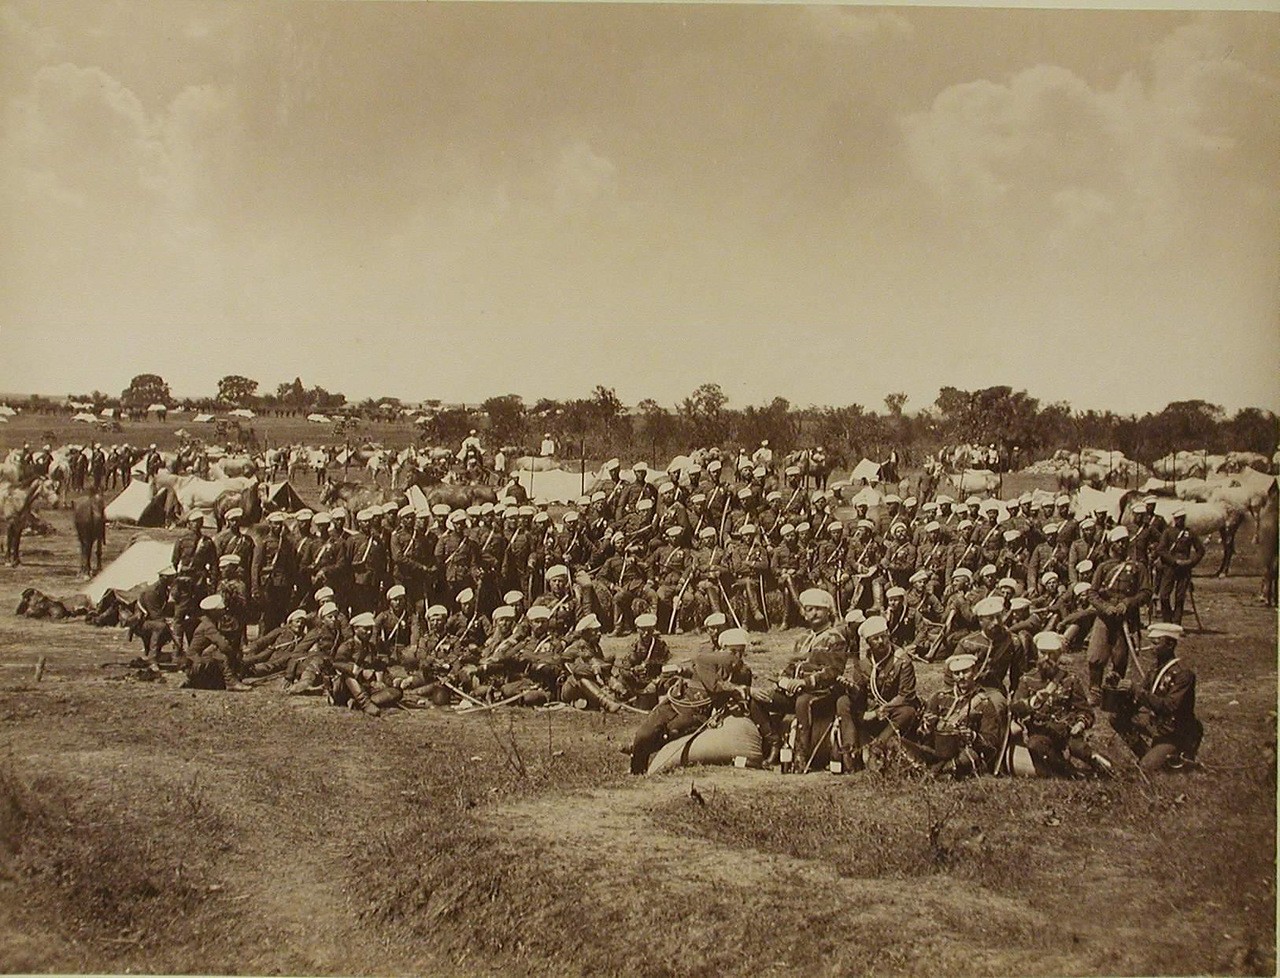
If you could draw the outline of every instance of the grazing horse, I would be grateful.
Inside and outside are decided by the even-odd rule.
[[[20,566],[20,547],[22,533],[31,515],[39,505],[57,506],[59,499],[57,487],[48,478],[36,477],[27,486],[11,485],[0,488],[0,517],[7,521],[6,544],[6,557],[11,566]]]
[[[104,506],[101,495],[97,492],[92,493],[75,501],[73,519],[79,543],[81,556],[80,579],[89,579],[93,573],[101,571],[102,565],[102,551],[105,543],[106,521]],[[96,560],[90,559],[96,556]]]

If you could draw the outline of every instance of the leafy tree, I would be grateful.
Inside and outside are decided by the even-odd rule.
[[[607,388],[598,384],[594,389],[590,400],[595,419],[606,432],[611,429],[622,416],[624,407],[613,388]]]
[[[642,436],[654,453],[666,451],[677,439],[681,432],[681,425],[679,419],[652,398],[646,398],[638,403],[637,407],[640,413]]]
[[[895,392],[887,395],[884,400],[885,405],[891,416],[896,418],[902,416],[905,405],[908,399],[908,394],[901,392]]]
[[[717,445],[724,441],[727,434],[727,426],[723,411],[729,399],[717,383],[705,383],[696,388],[689,397],[685,398],[679,408],[680,414],[688,426],[693,441],[701,445]]]
[[[240,406],[247,404],[257,391],[258,382],[239,375],[227,375],[219,380],[217,398],[218,402]]]
[[[121,405],[130,408],[146,408],[154,403],[167,403],[171,398],[171,393],[168,385],[158,374],[142,374],[134,377],[127,388],[121,394]]]
[[[522,444],[526,431],[525,406],[522,397],[513,393],[501,396],[489,398],[482,403],[481,408],[489,416],[490,432],[493,440],[499,444]]]
[[[1273,412],[1255,408],[1243,408],[1226,424],[1230,447],[1236,450],[1253,451],[1269,456],[1274,452],[1280,440],[1280,431],[1277,417]]]

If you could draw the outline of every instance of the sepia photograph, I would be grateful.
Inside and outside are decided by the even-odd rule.
[[[1280,12],[1252,10],[421,0],[0,0],[0,973],[73,974],[714,978],[1275,974],[1280,376]]]

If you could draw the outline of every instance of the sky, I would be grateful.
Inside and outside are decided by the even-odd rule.
[[[122,390],[136,373],[160,373],[178,396],[211,395],[223,374],[249,375],[267,391],[295,377],[349,396],[477,402],[492,394],[580,398],[602,383],[630,404],[649,397],[671,406],[705,381],[720,383],[735,407],[786,397],[794,404],[881,406],[887,392],[907,392],[909,411],[931,404],[940,387],[1013,386],[1047,402],[1137,414],[1183,399],[1280,409],[1280,22],[1277,14],[747,5],[63,0],[0,5],[0,390],[60,394]]]

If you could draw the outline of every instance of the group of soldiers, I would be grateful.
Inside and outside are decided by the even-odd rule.
[[[193,685],[240,690],[275,676],[294,694],[315,693],[374,715],[388,706],[559,702],[610,710],[651,710],[632,747],[632,770],[642,770],[660,744],[707,721],[728,696],[757,724],[767,759],[809,768],[818,752],[814,718],[829,711],[832,749],[844,770],[858,770],[868,744],[892,740],[938,772],[971,773],[994,769],[1008,754],[1010,730],[1019,726],[1038,768],[1105,767],[1082,737],[1103,699],[1139,707],[1118,711],[1118,730],[1146,754],[1175,744],[1160,763],[1195,758],[1194,674],[1172,657],[1187,580],[1204,549],[1177,512],[1168,526],[1146,505],[1130,529],[1105,514],[1073,514],[1069,498],[993,500],[885,496],[874,515],[863,503],[839,520],[832,492],[807,489],[799,472],[750,464],[732,473],[714,456],[703,464],[654,480],[642,461],[624,481],[617,459],[606,464],[602,481],[555,520],[548,506],[531,504],[514,482],[500,502],[457,509],[390,503],[357,511],[275,512],[250,530],[236,508],[212,537],[195,513],[158,582],[142,595],[133,629],[145,641],[149,663],[180,665]],[[794,660],[767,693],[753,688],[743,656],[751,629],[808,626]],[[1160,672],[1141,688],[1126,682],[1146,614]],[[711,645],[682,667],[672,663],[663,634],[702,627]],[[923,703],[915,691],[914,663],[946,660],[944,691]],[[1171,685],[1188,684],[1164,727],[1137,724],[1138,714],[1159,717]],[[1057,657],[1076,648],[1087,652],[1087,683],[1062,672]],[[622,652],[603,652],[601,635],[634,636]]]
[[[986,596],[974,605],[980,626],[946,659],[943,687],[926,700],[918,692],[914,658],[893,640],[886,617],[876,614],[857,623],[838,621],[833,595],[821,589],[808,589],[800,595],[806,629],[771,688],[758,689],[744,660],[750,637],[738,627],[720,632],[683,667],[670,667],[671,687],[637,730],[631,750],[631,772],[645,773],[655,751],[673,738],[700,733],[728,713],[749,717],[760,734],[766,766],[780,765],[784,771],[808,772],[822,755],[835,773],[855,773],[890,749],[909,766],[938,775],[958,777],[1017,770],[1018,749],[1024,751],[1030,770],[1017,773],[1070,777],[1113,774],[1114,762],[1087,742],[1097,716],[1081,678],[1067,671],[1060,660],[1066,644],[1063,634],[1045,629],[1034,635],[1029,656],[1013,641],[1007,603],[1001,595]],[[1204,730],[1195,714],[1195,673],[1174,654],[1184,631],[1178,624],[1156,621],[1147,628],[1154,664],[1138,685],[1119,688],[1105,705],[1113,728],[1147,772],[1182,768],[1195,762]]]

